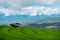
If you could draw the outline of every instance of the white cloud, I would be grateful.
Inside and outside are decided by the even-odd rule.
[[[56,0],[41,0],[41,4],[45,4],[50,5],[54,4]]]
[[[2,12],[5,16],[14,15],[25,15],[36,16],[37,14],[42,15],[49,15],[56,14],[60,14],[60,9],[58,8],[56,8],[52,9],[54,8],[49,8],[41,6],[39,7],[24,7],[20,9],[22,10],[17,11],[19,10],[15,11],[17,10],[8,9],[0,8],[0,12]]]
[[[19,12],[17,12],[17,11],[9,9],[1,8],[0,9],[1,14],[0,12],[1,15],[2,13],[6,16],[13,15]]]
[[[21,7],[27,6],[28,4],[28,6],[37,5],[51,5],[55,4],[56,1],[60,1],[58,0],[0,0],[0,4],[3,5],[5,5],[7,8],[16,9],[18,10],[22,8]]]
[[[53,8],[55,9],[51,8],[47,8],[42,6],[38,7],[29,7],[23,8],[22,12],[23,10],[24,12],[29,14],[30,16],[30,14],[35,15],[39,14],[40,15],[44,15],[42,14],[47,15],[58,14],[60,13],[60,9],[58,8]]]
[[[38,12],[40,14],[38,15],[47,14],[45,15],[50,15],[52,13],[60,13],[60,9],[54,9],[42,7],[37,7],[39,8],[35,7],[37,8],[29,7],[27,7],[26,8],[25,5],[26,6],[39,5],[52,5],[56,3],[56,1],[59,2],[59,1],[60,0],[0,0],[0,5],[4,5],[7,9],[2,8],[4,9],[2,9],[1,7],[0,12],[4,12],[2,13],[6,15],[4,16],[14,15],[18,14],[19,15],[25,15],[36,16]],[[21,7],[25,7],[23,8]],[[15,14],[12,14],[13,13]],[[60,3],[59,3],[59,4],[60,4]]]

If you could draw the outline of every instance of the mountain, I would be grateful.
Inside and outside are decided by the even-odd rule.
[[[35,22],[41,20],[42,19],[47,17],[44,15],[40,16],[36,15],[38,16],[34,16],[22,15],[14,15],[8,16],[6,17],[2,15],[3,16],[0,15],[1,16],[0,20],[0,24],[8,24],[18,22],[22,24],[26,24]]]
[[[31,23],[25,26],[30,27],[35,27],[44,28],[55,29],[60,29],[60,17],[51,17],[53,18],[49,17],[51,18],[46,18],[35,23]]]
[[[32,23],[25,26],[30,27],[42,28],[54,29],[60,29],[60,22],[56,22],[54,23],[41,23],[43,24]]]
[[[39,23],[42,21],[46,21],[44,20],[49,18],[52,19],[50,18],[60,17],[60,15],[54,15],[56,14],[52,15],[47,16],[49,15],[38,15],[34,16],[24,15],[15,15],[5,16],[2,14],[0,14],[0,18],[1,16],[0,20],[0,24],[7,24],[14,23],[18,22],[24,25],[30,23],[40,22]]]
[[[49,23],[60,22],[60,17],[47,17],[49,18],[45,18],[37,22],[37,23],[41,24],[42,23]]]

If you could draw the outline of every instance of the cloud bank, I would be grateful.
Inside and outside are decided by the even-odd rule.
[[[0,6],[1,4],[8,8],[15,9],[20,9],[22,7],[26,6],[39,5],[52,5],[56,3],[57,2],[55,1],[60,2],[59,0],[0,0]],[[59,2],[59,4],[60,4],[60,3]]]
[[[0,8],[0,12],[2,12],[0,14],[4,14],[5,16],[16,15],[27,15],[31,16],[42,15],[49,15],[56,14],[60,14],[60,9],[58,8],[49,8],[42,6],[38,7],[26,7],[20,8],[22,9],[18,11],[10,9]]]
[[[53,8],[51,7],[50,9],[49,7],[45,7],[45,6],[50,6],[55,4],[57,4],[57,3],[60,4],[60,0],[0,0],[0,5],[2,5],[0,6],[0,11],[1,13],[0,14],[4,14],[5,16],[9,16],[9,15],[30,15],[30,16],[36,16],[36,15],[52,15],[52,14],[59,14],[60,13],[60,9],[59,8]],[[33,7],[34,5],[39,5],[39,7],[37,6],[36,7]],[[4,6],[1,8],[1,6]],[[44,5],[46,5],[44,6]],[[33,6],[32,5],[33,5]],[[56,5],[55,6],[56,6]]]

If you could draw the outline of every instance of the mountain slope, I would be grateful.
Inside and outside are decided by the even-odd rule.
[[[43,24],[32,23],[25,26],[30,27],[42,28],[47,28],[52,29],[56,29],[60,30],[60,22],[55,22],[53,23],[41,23]]]
[[[21,27],[19,28],[13,28],[10,26],[0,26],[0,40],[60,40],[59,36],[60,38],[60,30],[50,30],[46,29],[34,28]],[[10,31],[10,29],[11,29],[11,30]]]
[[[37,22],[37,23],[41,24],[42,23],[49,23],[60,22],[60,17],[49,17],[44,19],[43,19]]]

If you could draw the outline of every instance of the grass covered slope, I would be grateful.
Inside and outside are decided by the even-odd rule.
[[[0,29],[0,40],[60,40],[60,31],[58,30],[50,30],[46,29],[34,28],[21,27],[17,28],[13,28],[9,26],[1,26]]]

